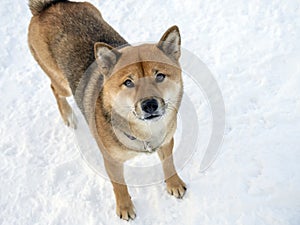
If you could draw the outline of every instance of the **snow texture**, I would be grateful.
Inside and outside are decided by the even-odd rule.
[[[167,28],[175,24],[180,28],[183,46],[201,58],[213,72],[223,94],[226,110],[226,130],[221,151],[217,159],[211,167],[203,173],[200,172],[200,154],[196,153],[186,166],[179,173],[189,187],[184,198],[179,200],[168,195],[163,183],[145,187],[128,187],[137,211],[137,218],[129,224],[187,224],[224,225],[230,224],[247,225],[300,225],[300,26],[300,2],[296,0],[264,0],[244,1],[240,0],[184,1],[136,1],[130,0],[120,1],[90,0],[100,10],[104,18],[131,43],[158,40]],[[0,97],[0,224],[5,225],[62,224],[66,225],[99,224],[128,224],[116,217],[114,196],[110,182],[92,171],[86,164],[79,153],[73,131],[64,126],[51,92],[49,80],[31,56],[27,44],[27,29],[31,16],[26,0],[2,0],[0,10]],[[201,114],[203,106],[199,103],[196,107],[205,126],[208,121],[205,114]],[[203,128],[200,132],[206,135],[207,131]]]

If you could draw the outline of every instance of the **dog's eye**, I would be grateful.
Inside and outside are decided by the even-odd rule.
[[[155,81],[159,83],[159,82],[163,82],[166,76],[167,75],[161,74],[163,73],[158,73],[156,76]]]
[[[132,80],[128,79],[123,83],[126,87],[131,88],[133,88],[135,86]]]

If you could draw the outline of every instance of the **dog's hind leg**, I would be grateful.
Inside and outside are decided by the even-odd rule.
[[[71,127],[75,129],[76,127],[76,118],[71,108],[66,99],[66,98],[72,95],[72,93],[67,80],[57,65],[51,54],[48,49],[48,45],[40,39],[29,36],[29,46],[32,54],[38,63],[51,80],[51,88],[56,99],[59,110],[63,120],[66,125]],[[33,45],[31,45],[34,44],[34,48]]]
[[[76,129],[76,125],[77,121],[72,109],[66,99],[67,96],[60,95],[59,93],[53,84],[52,82],[51,87],[51,88],[56,99],[59,110],[63,120],[66,125],[72,128]]]

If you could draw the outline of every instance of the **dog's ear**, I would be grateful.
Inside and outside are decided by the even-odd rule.
[[[157,46],[160,49],[168,56],[172,59],[175,59],[177,62],[179,58],[181,53],[180,48],[181,43],[181,39],[179,29],[176,25],[171,27],[170,27],[164,34],[161,38]]]
[[[116,64],[121,54],[118,50],[115,49],[111,46],[107,44],[101,42],[97,42],[94,46],[94,53],[95,57],[97,60],[97,62],[101,69],[101,73],[106,76],[109,75],[113,68]]]

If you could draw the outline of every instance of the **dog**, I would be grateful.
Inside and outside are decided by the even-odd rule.
[[[123,166],[124,162],[140,154],[158,153],[163,168],[167,190],[172,195],[178,198],[182,198],[186,191],[186,185],[178,175],[173,162],[172,153],[174,141],[173,137],[176,129],[176,119],[183,93],[182,73],[179,62],[181,43],[180,33],[177,26],[173,26],[168,29],[157,43],[134,46],[129,45],[102,17],[100,13],[92,4],[85,2],[73,2],[66,0],[29,0],[29,7],[33,15],[28,30],[28,42],[30,50],[34,58],[51,80],[51,88],[56,100],[62,118],[65,124],[76,129],[76,120],[66,98],[73,95],[102,153],[106,171],[112,183],[116,201],[116,212],[119,217],[125,220],[133,219],[137,216],[126,185],[123,173]]]

